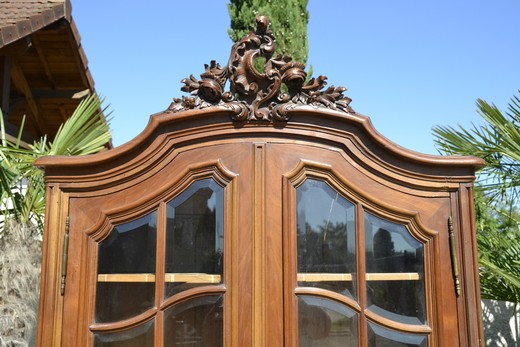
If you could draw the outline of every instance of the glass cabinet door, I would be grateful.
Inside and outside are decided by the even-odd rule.
[[[343,196],[339,189],[322,180],[308,178],[296,188],[296,228],[297,286],[294,291],[298,299],[298,343],[299,347],[316,346],[358,346],[360,342],[371,347],[428,346],[426,313],[424,279],[424,245],[415,238],[406,226],[368,212],[367,207]]]
[[[251,171],[241,170],[258,181],[248,182],[237,175],[227,181],[208,174],[181,183],[143,211],[126,211],[132,218],[116,218],[108,223],[95,245],[97,252],[95,295],[89,337],[95,347],[183,346],[188,347],[286,346],[315,347],[385,347],[416,346],[425,347],[438,345],[432,327],[436,312],[432,312],[431,284],[425,277],[431,269],[431,237],[411,215],[401,215],[389,205],[380,206],[352,189],[337,172],[303,168],[287,161],[281,166],[277,158],[259,156],[265,161],[265,170],[254,171],[256,163],[251,166]]]
[[[154,346],[159,331],[164,346],[218,347],[223,345],[223,304],[226,290],[223,286],[224,263],[224,188],[211,178],[195,181],[171,200],[162,202],[156,210],[132,221],[116,225],[98,245],[98,257],[95,308],[95,322],[92,329],[95,347],[123,347]],[[214,287],[208,292],[208,286]]]

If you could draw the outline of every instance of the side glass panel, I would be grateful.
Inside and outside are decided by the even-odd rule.
[[[99,333],[94,335],[94,347],[126,347],[149,346],[154,346],[154,321],[152,320],[141,325],[128,330],[112,333],[101,334]]]
[[[198,286],[222,283],[223,267],[223,252],[224,248],[223,219],[224,189],[210,178],[194,182],[185,191],[168,203],[167,208],[165,298],[169,297],[184,290]]]
[[[221,347],[223,343],[223,295],[209,295],[207,296],[197,297],[173,306],[165,311],[164,326],[164,347],[170,347],[178,346],[185,347]]]
[[[428,347],[427,337],[425,335],[411,334],[399,332],[384,328],[378,325],[369,322],[368,335],[368,347]]]
[[[98,271],[96,293],[96,301],[95,318],[96,322],[112,322],[129,318],[141,313],[154,306],[155,286],[156,243],[157,223],[157,212],[152,212],[146,216],[134,221],[116,226],[105,240],[99,243],[98,250]]]
[[[368,309],[380,315],[398,322],[409,324],[425,324],[425,307],[423,245],[411,236],[405,226],[384,220],[365,212],[366,285],[367,302]]]
[[[340,293],[354,299],[356,298],[356,261],[355,206],[340,195],[327,184],[321,180],[307,179],[302,185],[297,188],[297,244],[298,286],[317,287]]]
[[[358,347],[358,315],[353,311],[343,305],[331,300],[319,297],[300,295],[298,302],[298,347],[305,347],[323,346],[334,347]]]

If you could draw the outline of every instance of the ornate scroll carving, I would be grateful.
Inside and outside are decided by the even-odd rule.
[[[190,97],[184,96],[180,99],[176,98],[166,111],[175,112],[191,109],[200,109],[212,106],[221,106],[233,111],[232,120],[237,121],[287,121],[289,116],[288,111],[299,106],[307,105],[338,110],[345,112],[354,112],[350,106],[351,99],[342,94],[347,88],[331,86],[325,89],[327,77],[321,76],[311,79],[305,84],[307,74],[303,63],[293,62],[291,57],[286,55],[273,56],[275,49],[274,38],[270,29],[267,17],[260,16],[256,18],[256,31],[249,34],[233,45],[228,63],[225,67],[221,67],[217,62],[211,61],[210,65],[205,65],[205,70],[200,76],[200,80],[191,75],[181,81],[184,85],[180,90],[190,93]],[[261,57],[265,59],[263,71],[258,71],[254,65],[255,59]],[[229,81],[229,91],[224,90],[227,81]]]

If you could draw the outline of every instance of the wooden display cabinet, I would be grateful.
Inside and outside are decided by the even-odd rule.
[[[482,333],[472,190],[475,170],[484,164],[478,158],[423,155],[403,149],[376,133],[368,119],[352,110],[342,87],[324,88],[326,78],[321,76],[307,82],[303,65],[282,56],[273,57],[274,43],[266,18],[259,17],[256,30],[233,46],[229,64],[222,68],[213,62],[200,77],[182,80],[191,96],[175,100],[165,112],[154,115],[146,129],[134,140],[118,148],[87,157],[50,157],[38,160],[37,165],[45,168],[48,195],[37,346],[135,347],[140,346],[430,346],[482,346]],[[258,72],[251,63],[258,56],[266,58],[265,72]]]

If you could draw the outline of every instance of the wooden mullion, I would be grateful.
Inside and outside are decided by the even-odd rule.
[[[284,177],[283,184],[283,228],[282,237],[284,257],[283,261],[284,265],[284,321],[284,326],[285,342],[287,346],[296,346],[298,343],[298,300],[294,289],[298,286],[297,261],[297,233],[296,210],[296,190],[287,177]]]
[[[253,307],[252,323],[253,329],[253,347],[265,346],[267,341],[266,330],[267,321],[266,310],[266,280],[267,274],[266,263],[267,251],[266,246],[265,215],[265,189],[266,179],[265,175],[266,165],[266,143],[254,143],[253,174],[254,175],[253,182],[253,254],[253,293],[252,291]]]
[[[165,276],[166,231],[166,222],[167,214],[166,210],[167,208],[166,203],[162,202],[159,207],[157,215],[158,220],[157,225],[156,263],[156,289],[155,287],[156,302],[155,300],[157,310],[155,324],[155,337],[154,341],[156,346],[163,346],[164,328],[164,315],[161,309],[161,304],[164,298]]]
[[[357,270],[357,285],[358,301],[361,308],[358,321],[359,324],[358,329],[358,339],[360,347],[368,347],[368,323],[364,312],[366,308],[366,267],[365,244],[365,236],[364,209],[362,205],[358,204],[356,207],[356,241],[357,249],[356,247]]]
[[[239,329],[239,289],[238,282],[239,270],[238,263],[240,258],[238,242],[238,218],[239,212],[238,181],[235,177],[224,189],[224,200],[223,204],[224,220],[224,259],[223,282],[226,287],[224,298],[223,340],[223,346],[228,347],[234,347],[238,346],[238,333],[236,333]]]

